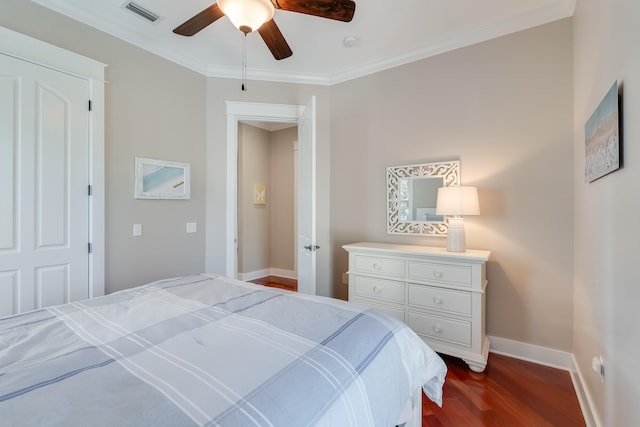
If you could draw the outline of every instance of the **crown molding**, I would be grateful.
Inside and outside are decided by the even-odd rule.
[[[247,80],[253,80],[277,82],[323,85],[327,85],[331,84],[329,76],[319,74],[305,73],[299,73],[283,71],[277,71],[249,68],[246,73]],[[238,79],[242,76],[242,71],[241,67],[225,67],[211,65],[207,67],[206,76],[223,78]]]

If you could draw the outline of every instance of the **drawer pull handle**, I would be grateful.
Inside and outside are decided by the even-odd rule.
[[[443,273],[440,271],[433,271],[433,276],[437,278],[441,278],[443,277]]]
[[[380,292],[381,294],[381,289],[379,287],[375,286],[374,285],[373,290],[374,292],[379,294]]]
[[[442,332],[442,329],[440,325],[436,324],[434,324],[432,328],[434,332],[439,334],[440,333]]]
[[[378,263],[374,263],[373,266],[374,269],[377,270],[381,270],[381,266]]]
[[[443,303],[443,299],[440,297],[436,296],[432,298],[434,303],[439,305]]]

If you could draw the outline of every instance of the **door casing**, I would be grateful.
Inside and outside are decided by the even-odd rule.
[[[91,103],[91,113],[89,119],[89,170],[88,183],[93,191],[89,203],[89,242],[91,246],[91,252],[89,256],[89,275],[88,294],[89,298],[104,295],[105,291],[105,215],[104,118],[105,101],[104,78],[105,64],[0,26],[0,53],[17,59],[86,80],[89,85],[89,96]]]

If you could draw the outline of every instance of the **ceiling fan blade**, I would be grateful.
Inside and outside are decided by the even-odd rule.
[[[185,36],[192,36],[225,15],[215,2],[214,4],[191,18],[173,30],[174,33]]]
[[[273,0],[275,8],[290,11],[341,21],[346,22],[350,22],[354,16],[355,8],[355,2],[351,0]]]
[[[272,19],[266,22],[257,30],[276,60],[284,59],[292,55],[292,51],[274,20]]]

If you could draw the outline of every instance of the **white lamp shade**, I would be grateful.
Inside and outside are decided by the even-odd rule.
[[[437,195],[436,215],[447,215],[451,216],[472,215],[479,215],[479,206],[477,188],[466,186],[450,186],[448,187],[439,187]]]
[[[217,0],[218,6],[237,28],[244,32],[256,31],[261,25],[272,18],[274,13],[274,8],[270,0]],[[248,27],[249,31],[245,31],[242,27]]]

